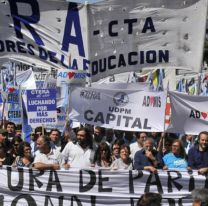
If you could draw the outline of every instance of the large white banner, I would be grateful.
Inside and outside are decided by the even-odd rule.
[[[196,135],[200,133],[202,131],[207,131],[208,125],[208,107],[207,109],[208,101],[208,97],[206,96],[193,96],[177,92],[169,92],[171,107],[171,111],[170,124],[167,130],[167,132],[179,133],[192,134]]]
[[[126,84],[124,84],[127,89],[117,89],[114,87],[106,89],[105,86],[103,89],[99,88],[85,88],[77,87],[73,89],[71,93],[70,104],[71,109],[70,117],[73,121],[84,122],[89,124],[102,126],[108,128],[133,131],[152,131],[159,132],[164,131],[164,121],[166,98],[166,92],[150,92],[139,89],[139,84],[133,84],[128,88]]]
[[[87,38],[86,7],[81,7],[74,3],[70,3],[63,0],[9,0],[1,3],[0,10],[0,20],[1,18],[0,27],[0,63],[7,61],[10,59],[18,62],[22,62],[32,66],[51,69],[51,65],[56,68],[69,68],[69,66],[75,69],[86,70],[89,65],[87,49]]]
[[[92,80],[95,81],[99,79],[113,74],[131,71],[138,71],[143,68],[148,67],[166,67],[184,69],[188,69],[199,73],[201,66],[204,42],[206,23],[207,0],[191,0],[185,1],[177,0],[171,1],[167,0],[163,1],[159,0],[130,0],[126,1],[116,0],[106,0],[89,6],[90,44],[90,55],[92,75]]]
[[[81,170],[75,170],[71,169],[67,171],[41,171],[29,169],[29,170],[21,168],[17,169],[9,167],[0,170],[1,187],[0,188],[0,205],[5,206],[57,206],[63,206],[67,205],[76,206],[104,206],[108,205],[113,206],[135,206],[139,198],[146,192],[154,192],[162,194],[162,205],[171,206],[192,206],[191,191],[195,188],[201,188],[208,187],[208,182],[205,176],[200,175],[195,171],[191,173],[184,171],[159,171],[158,174],[154,174],[143,171],[125,171],[93,170],[89,169]]]

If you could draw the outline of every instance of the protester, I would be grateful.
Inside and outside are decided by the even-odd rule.
[[[165,165],[163,168],[164,169],[178,169],[176,170],[184,169],[188,169],[188,163],[186,159],[186,154],[181,141],[177,139],[173,141],[171,148],[171,152],[167,154],[163,157],[163,161]]]
[[[153,139],[153,147],[156,149],[158,146],[158,144],[161,138],[161,133],[157,132],[150,132],[148,136]]]
[[[140,132],[136,133],[136,142],[135,142],[131,144],[130,143],[130,148],[131,156],[130,154],[131,159],[134,159],[135,153],[143,148],[143,144],[146,138],[147,138],[147,134],[144,132]]]
[[[193,202],[192,206],[208,206],[208,189],[204,188],[200,189],[194,189],[192,192],[192,198]]]
[[[112,166],[111,164],[111,169],[115,170],[119,169],[132,170],[133,168],[132,159],[131,161],[130,154],[130,150],[129,146],[124,144],[125,145],[121,145],[120,150],[120,158],[117,159],[113,161]]]
[[[94,160],[93,164],[94,163],[96,167],[109,168],[112,162],[111,153],[109,145],[105,142],[101,142],[98,147],[98,148],[95,153]]]
[[[5,145],[3,144],[5,143],[0,143],[0,166],[5,165],[10,165],[12,164],[14,160],[13,156],[9,153],[7,153],[7,150]]]
[[[93,149],[96,150],[101,142],[102,141],[103,141],[105,137],[104,136],[104,128],[97,126],[94,127],[93,140]]]
[[[29,143],[27,142],[24,142],[20,143],[18,151],[18,155],[12,165],[12,166],[17,167],[27,167],[31,168],[32,166],[33,159],[32,156],[31,151],[31,147]]]
[[[129,131],[125,131],[124,136],[123,140],[124,138],[124,143],[127,145],[129,145],[137,141],[136,140],[136,139],[133,132]]]
[[[17,126],[16,124],[15,136],[21,138],[22,136],[22,126],[23,125],[19,124]]]
[[[162,196],[158,193],[149,192],[144,194],[143,194],[139,200],[138,199],[137,206],[161,206]]]
[[[82,168],[90,168],[93,163],[94,158],[93,143],[92,135],[88,129],[83,127],[84,128],[79,128],[77,132],[77,142],[75,143],[71,142],[71,141],[67,143],[67,144],[62,152],[64,159],[65,163],[64,164],[64,168],[67,169],[71,167]]]
[[[18,154],[19,148],[19,146],[22,141],[23,143],[23,140],[22,139],[18,137],[14,137],[11,142],[12,147],[10,151],[11,155],[15,158],[20,154]]]
[[[172,138],[169,137],[166,133],[162,133],[161,136],[161,138],[158,144],[157,151],[160,153],[161,157],[165,156],[167,154],[171,151],[171,146],[173,141]]]
[[[6,129],[8,133],[8,137],[11,142],[14,136],[15,138],[15,133],[16,127],[15,123],[11,122],[8,122],[6,126]]]
[[[115,140],[113,144],[112,143],[111,152],[111,156],[113,161],[119,158],[120,158],[120,147],[123,143],[123,141],[121,140]]]
[[[37,153],[34,160],[33,165],[35,169],[44,170],[56,170],[60,169],[63,161],[62,155],[57,149],[51,148],[51,144],[50,139],[46,136],[40,136],[37,140],[37,147],[39,151],[39,153]]]
[[[110,128],[111,129],[106,129],[105,138],[106,143],[109,144],[110,148],[116,139],[115,135],[114,134],[114,130]]]
[[[206,131],[201,131],[198,136],[198,140],[196,144],[191,148],[190,149],[188,153],[188,164],[192,169],[196,169],[200,172],[198,173],[202,173],[202,174],[206,172],[208,165],[208,132]]]
[[[189,134],[185,134],[185,135],[181,137],[181,140],[186,153],[187,155],[189,150],[192,146],[193,144],[193,135]]]
[[[3,143],[5,147],[6,151],[7,150],[11,149],[12,146],[10,141],[9,140],[7,136],[8,133],[7,130],[3,129],[0,129],[0,143]]]
[[[31,152],[33,156],[34,158],[35,156],[35,154],[38,149],[37,146],[37,141],[38,137],[42,136],[42,135],[46,134],[46,129],[40,126],[38,127],[36,127],[34,131],[34,135],[33,133],[31,139],[32,140],[30,144],[31,146]]]
[[[157,151],[153,149],[153,141],[151,138],[147,138],[144,142],[142,150],[136,152],[134,159],[134,169],[141,170],[146,170],[155,173],[157,173],[157,168],[161,168],[162,166],[162,160],[161,160]]]
[[[58,129],[54,128],[50,130],[49,135],[50,140],[52,144],[52,148],[53,147],[60,150],[61,148],[61,142],[60,131]]]

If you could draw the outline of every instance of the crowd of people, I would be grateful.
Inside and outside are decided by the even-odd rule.
[[[88,125],[70,131],[61,136],[60,132],[57,128],[52,129],[47,133],[46,129],[38,126],[31,135],[31,142],[25,142],[22,137],[20,124],[16,126],[13,122],[8,122],[4,129],[0,129],[0,165],[11,165],[15,167],[33,167],[40,170],[51,169],[53,170],[75,168],[102,168],[114,170],[121,169],[130,170],[134,169],[139,170],[146,170],[155,173],[160,169],[167,170],[198,170],[199,174],[204,174],[208,173],[208,131],[201,131],[197,137],[191,135],[186,135],[179,137],[174,134],[137,132],[133,132],[109,129],[105,129],[101,127]]]

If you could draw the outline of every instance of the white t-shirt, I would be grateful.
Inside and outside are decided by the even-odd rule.
[[[139,145],[137,142],[133,142],[135,143],[130,144],[130,153],[131,151],[130,158],[133,159],[134,159],[135,153],[143,148],[140,146]]]
[[[63,163],[63,157],[59,150],[55,149],[52,149],[51,147],[51,151],[47,154],[42,153],[40,152],[36,152],[36,154],[33,164],[36,163],[54,164],[59,164],[61,166]]]
[[[71,166],[69,167],[82,168],[89,168],[91,165],[91,160],[93,157],[94,151],[89,148],[84,149],[78,144],[79,143],[75,144],[72,142],[68,142],[63,151],[62,152],[63,157],[65,161],[66,162]]]

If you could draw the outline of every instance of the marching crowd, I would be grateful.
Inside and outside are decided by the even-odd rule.
[[[42,170],[49,169],[53,170],[75,168],[102,168],[114,170],[121,169],[127,169],[146,170],[155,173],[160,169],[167,170],[198,170],[199,174],[204,174],[208,173],[208,131],[201,131],[197,137],[191,135],[186,135],[179,137],[174,134],[137,132],[133,132],[109,129],[105,129],[101,127],[88,125],[70,131],[65,133],[62,138],[59,129],[51,129],[48,134],[43,127],[37,127],[31,135],[31,142],[25,142],[21,137],[21,125],[16,125],[12,122],[8,122],[4,129],[0,129],[0,165],[10,165],[14,167],[31,167]]]

